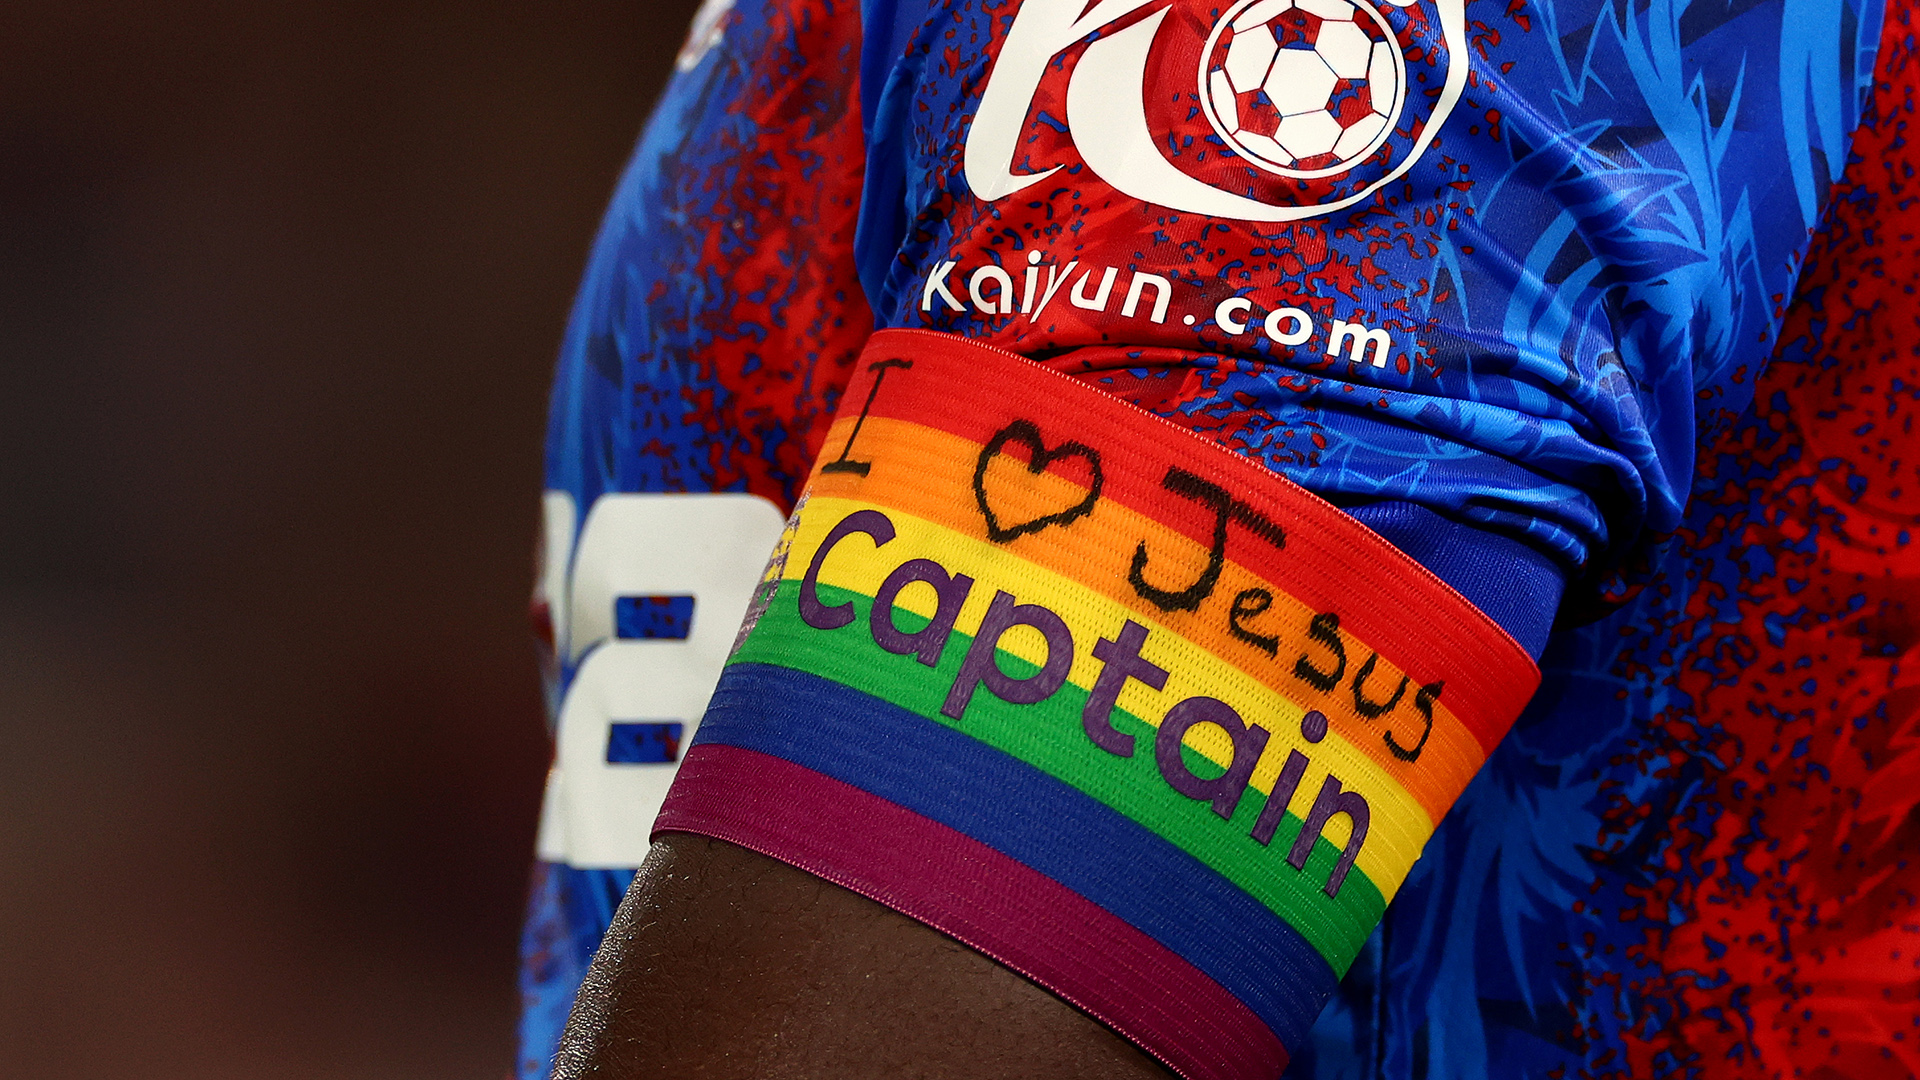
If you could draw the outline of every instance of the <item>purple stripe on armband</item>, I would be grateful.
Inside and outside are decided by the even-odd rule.
[[[1289,1056],[1271,1030],[1232,994],[1166,947],[1059,883],[964,834],[874,795],[777,757],[725,745],[704,743],[689,750],[654,827],[655,831],[685,831],[720,838],[789,862],[935,927],[1021,973],[1136,1041],[1187,1080],[1241,1080],[1249,1075],[1278,1076]]]

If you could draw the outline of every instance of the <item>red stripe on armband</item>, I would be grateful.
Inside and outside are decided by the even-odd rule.
[[[997,349],[926,331],[881,331],[871,340],[657,827],[720,836],[835,880],[972,944],[1094,1014],[1187,1077],[1206,1080],[1277,1075],[1358,951],[1437,824],[1538,685],[1533,660],[1494,623],[1422,567],[1343,513],[1263,467],[1074,380]]]

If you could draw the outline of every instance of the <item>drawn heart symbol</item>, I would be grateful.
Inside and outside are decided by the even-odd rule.
[[[1065,525],[1090,512],[1100,498],[1104,480],[1099,453],[1081,442],[1069,441],[1051,449],[1045,447],[1038,429],[1032,422],[1022,419],[1013,422],[993,436],[980,452],[973,478],[973,491],[986,523],[988,539],[997,543],[1005,543],[1019,536],[1036,532],[1051,525]],[[1005,453],[1006,446],[1016,441],[1031,451],[1027,469],[1033,475],[1043,474],[1054,462],[1077,457],[1086,459],[1090,475],[1087,493],[1082,500],[1060,511],[1012,524],[1003,524],[990,504],[985,485],[988,466],[994,457]]]

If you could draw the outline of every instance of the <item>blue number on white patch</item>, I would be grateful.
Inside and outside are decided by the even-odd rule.
[[[545,494],[546,552],[541,590],[552,606],[557,650],[575,670],[558,710],[555,762],[548,779],[538,843],[539,857],[583,868],[633,868],[645,858],[651,825],[716,682],[769,555],[783,531],[784,518],[772,502],[750,494],[607,494],[594,502],[574,546],[575,503],[564,491]]]

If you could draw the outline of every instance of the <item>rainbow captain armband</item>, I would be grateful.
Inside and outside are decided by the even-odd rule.
[[[1276,1076],[1297,1047],[1445,812],[1534,691],[1539,675],[1529,656],[1495,624],[1424,569],[1340,511],[1262,467],[1090,387],[1002,350],[917,330],[874,335],[655,828],[722,837],[835,881],[948,933],[1050,988],[1193,1080]]]

